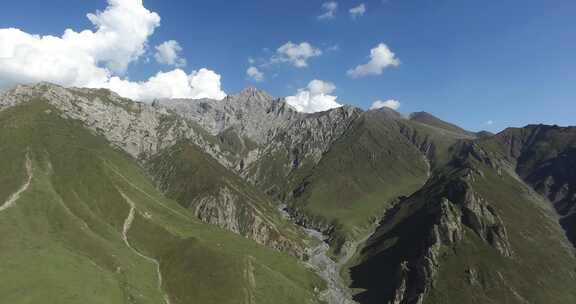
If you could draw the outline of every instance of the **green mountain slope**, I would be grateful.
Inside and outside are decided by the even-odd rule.
[[[411,114],[409,119],[414,122],[418,123],[445,133],[450,133],[453,135],[459,136],[465,138],[474,138],[475,134],[471,132],[465,130],[451,123],[442,120],[426,112],[417,112]]]
[[[305,236],[300,229],[286,219],[281,218],[277,205],[272,202],[268,196],[230,171],[191,143],[185,141],[163,151],[151,159],[147,165],[150,172],[155,178],[159,187],[169,197],[180,203],[184,207],[190,209],[194,215],[205,222],[217,225],[255,240],[260,243],[285,252],[289,252],[296,256],[304,256],[305,246]]]
[[[373,222],[377,220],[389,203],[401,195],[408,195],[417,190],[425,181],[428,169],[424,155],[399,132],[395,120],[388,118],[382,111],[370,111],[362,114],[322,158],[309,175],[304,178],[294,192],[290,206],[305,219],[309,218],[317,226],[333,230],[332,235],[335,240],[334,245],[343,245],[344,240],[357,238],[363,235]]]
[[[38,100],[0,111],[0,169],[2,173],[0,190],[0,277],[11,278],[0,283],[1,300],[12,303],[210,303],[315,303],[314,288],[323,286],[321,282],[294,258],[272,251],[244,238],[198,221],[188,211],[159,193],[140,166],[125,153],[112,148],[104,138],[86,130],[80,122],[61,118],[59,111],[42,100]]]
[[[466,143],[451,162],[435,172],[423,188],[408,198],[401,201],[389,211],[372,237],[368,240],[351,272],[353,282],[352,286],[358,290],[357,299],[362,303],[569,303],[576,301],[576,293],[571,286],[576,286],[576,259],[553,213],[544,200],[498,163],[498,157],[480,146]]]
[[[389,109],[381,109],[362,113],[322,157],[318,164],[310,168],[293,189],[288,201],[291,209],[305,225],[319,228],[330,233],[336,251],[348,241],[360,240],[373,228],[373,222],[381,218],[384,212],[398,197],[412,194],[424,184],[430,171],[447,162],[453,152],[452,147],[464,138],[460,135],[448,134],[412,121],[404,119],[397,113]]]

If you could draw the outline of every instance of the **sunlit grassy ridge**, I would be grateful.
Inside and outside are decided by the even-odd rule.
[[[340,234],[346,237],[357,237],[357,233],[367,227],[382,214],[388,203],[401,195],[408,195],[415,191],[426,181],[427,167],[423,156],[396,128],[395,121],[384,119],[375,111],[363,114],[343,136],[325,155],[310,175],[304,179],[302,194],[295,197],[294,206],[313,216],[337,225]]]
[[[315,303],[314,287],[322,288],[322,283],[294,258],[268,249],[244,238],[199,222],[177,203],[163,197],[136,162],[124,153],[110,147],[106,140],[87,130],[78,122],[60,118],[57,110],[41,100],[0,111],[0,167],[2,182],[0,188],[0,204],[20,188],[27,178],[25,162],[27,154],[31,160],[33,176],[29,187],[13,205],[0,213],[0,277],[11,279],[1,281],[0,292],[3,302],[18,303],[164,303],[167,297],[171,303]],[[132,221],[128,221],[132,202],[134,209]],[[154,260],[160,265],[160,274]]]

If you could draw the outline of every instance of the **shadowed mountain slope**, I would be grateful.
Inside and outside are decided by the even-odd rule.
[[[564,228],[571,242],[576,246],[576,127],[565,127],[538,125],[530,125],[523,128],[510,128],[491,138],[485,139],[484,144],[492,149],[512,164],[518,175],[539,193],[549,199],[553,204],[560,218],[560,222]]]
[[[361,303],[548,303],[570,303],[576,300],[576,292],[570,287],[576,284],[576,262],[574,254],[556,221],[554,213],[543,199],[500,165],[496,157],[476,144],[465,144],[451,162],[433,175],[423,188],[408,198],[402,200],[389,210],[373,236],[368,240],[352,270],[353,287],[358,289],[357,300]]]

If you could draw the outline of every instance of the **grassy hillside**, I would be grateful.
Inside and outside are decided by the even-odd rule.
[[[302,255],[304,250],[306,237],[297,226],[285,219],[281,218],[277,205],[271,201],[269,197],[222,165],[191,143],[184,141],[155,156],[149,161],[147,166],[159,185],[168,197],[173,199],[203,220],[217,225],[256,240],[263,244],[297,255]]]
[[[334,225],[336,232],[335,237],[340,238],[337,242],[341,242],[346,238],[356,238],[363,234],[373,221],[378,219],[391,201],[402,195],[409,195],[418,189],[426,180],[428,168],[423,154],[400,133],[395,122],[379,111],[372,111],[362,114],[351,127],[331,148],[324,156],[309,176],[305,177],[296,191],[291,206],[299,212],[316,221]]]
[[[173,303],[315,303],[314,287],[323,287],[316,276],[302,266],[295,258],[270,250],[244,238],[198,221],[176,202],[165,199],[138,165],[124,153],[111,148],[103,138],[88,131],[78,122],[61,119],[57,110],[40,100],[0,112],[0,203],[0,256],[0,277],[11,278],[0,283],[0,296],[3,302],[60,304],[73,303]]]
[[[430,127],[442,132],[466,138],[474,138],[475,134],[471,132],[465,130],[460,127],[448,122],[442,120],[426,112],[417,112],[410,115],[410,121],[419,123],[428,127]]]

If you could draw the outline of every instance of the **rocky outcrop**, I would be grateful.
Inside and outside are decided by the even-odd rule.
[[[18,86],[0,96],[0,110],[23,103],[34,102],[47,102],[59,110],[59,114],[63,117],[80,121],[87,127],[96,133],[104,136],[112,144],[122,149],[136,159],[144,160],[149,158],[166,148],[172,146],[183,138],[193,142],[225,166],[231,166],[230,162],[219,146],[214,144],[214,140],[207,136],[193,124],[180,117],[167,109],[154,107],[148,104],[128,100],[108,90],[102,89],[64,88],[50,83],[40,83],[32,86]]]
[[[447,196],[450,201],[454,202],[461,212],[461,222],[475,232],[478,236],[489,244],[502,255],[508,257],[512,256],[512,251],[510,246],[506,229],[501,219],[494,208],[484,199],[479,194],[473,190],[471,185],[467,181],[459,180],[449,185],[447,191]]]
[[[295,256],[303,257],[305,250],[294,241],[284,236],[275,225],[260,212],[244,203],[239,202],[243,199],[233,190],[224,185],[217,193],[196,198],[188,206],[199,219],[207,223],[213,224],[251,239],[263,245],[282,251],[287,252]]]
[[[176,119],[169,121],[169,114],[165,111],[159,111],[144,104],[131,102],[122,98],[115,94],[105,90],[69,89],[45,83],[32,86],[19,86],[3,95],[1,99],[3,105],[15,105],[23,102],[40,101],[45,101],[56,107],[64,117],[82,121],[89,128],[102,134],[112,143],[120,147],[134,157],[152,154],[174,142],[178,138],[189,134],[192,131]]]
[[[401,134],[402,134],[415,146],[425,155],[428,160],[434,160],[436,157],[436,145],[431,135],[424,132],[421,132],[416,128],[411,127],[409,124],[403,123],[399,123],[399,129]]]
[[[440,267],[440,260],[441,250],[443,246],[453,247],[462,240],[464,233],[461,218],[461,211],[451,202],[443,197],[438,205],[436,211],[437,221],[433,225],[427,241],[427,248],[422,256],[413,263],[410,268],[415,274],[412,285],[406,287],[404,293],[404,297],[406,303],[416,303],[421,304],[425,296],[433,286],[435,278]]]
[[[222,100],[202,99],[195,100],[187,99],[164,99],[156,100],[153,104],[174,110],[182,116],[196,123],[210,133],[215,136],[231,129],[241,136],[249,139],[259,144],[265,144],[278,130],[286,127],[291,121],[303,118],[306,114],[297,112],[281,99],[276,99],[264,92],[253,88],[247,88],[237,95],[229,95]]]
[[[360,115],[361,109],[345,106],[320,113],[308,114],[290,122],[286,127],[273,132],[266,145],[259,149],[256,159],[245,166],[239,173],[244,178],[277,199],[284,201],[293,194],[299,180],[293,180],[291,176],[304,175],[320,161],[322,157],[343,134]]]
[[[371,298],[380,298],[389,303],[422,304],[428,292],[434,289],[436,278],[442,266],[442,256],[451,251],[456,251],[468,234],[472,233],[482,240],[504,259],[512,258],[514,254],[505,225],[495,208],[474,189],[475,181],[484,178],[477,157],[485,161],[480,152],[471,154],[467,146],[463,146],[461,154],[451,163],[441,170],[435,172],[421,189],[411,196],[400,201],[387,212],[373,236],[368,240],[362,254],[364,261],[352,269],[352,275],[357,288],[366,288],[367,291],[358,295],[357,299],[371,303]],[[378,287],[367,284],[367,279],[382,271],[390,273],[381,280],[388,286],[380,286],[381,290],[374,290]]]
[[[303,243],[298,238],[296,228],[278,214],[277,208],[263,193],[237,176],[230,170],[223,166],[196,146],[188,142],[183,142],[163,151],[146,162],[146,168],[153,177],[158,187],[165,195],[191,211],[196,217],[207,223],[213,224],[253,240],[263,245],[301,257],[304,253]]]
[[[424,244],[422,254],[414,259],[402,261],[398,266],[397,275],[397,285],[393,293],[389,303],[408,303],[421,304],[429,290],[434,287],[434,280],[440,267],[440,259],[441,251],[443,246],[451,247],[455,246],[463,239],[464,235],[461,210],[453,203],[443,197],[438,203],[428,204],[429,211],[435,219],[430,227],[428,237],[423,239]]]

